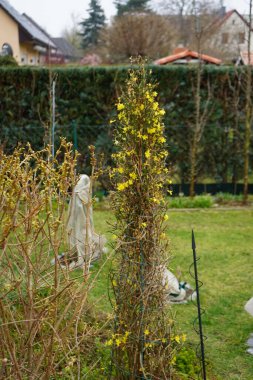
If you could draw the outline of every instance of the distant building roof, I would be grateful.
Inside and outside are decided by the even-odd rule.
[[[43,43],[42,39],[45,41],[47,41],[47,45],[49,45],[56,48],[56,47],[51,36],[49,35],[47,31],[46,31],[29,16],[27,14],[23,13],[22,16],[33,30],[35,31],[35,30],[37,31],[37,35],[40,35],[41,39],[41,40]]]
[[[248,16],[243,16],[235,9],[234,9],[227,12],[221,17],[217,18],[212,24],[207,27],[210,28],[218,28],[228,19],[234,14],[235,14],[244,22],[247,27],[251,26],[250,25],[248,18]]]
[[[80,54],[75,47],[68,42],[65,38],[59,37],[57,38],[52,38],[52,39],[54,43],[57,47],[60,52],[67,58],[80,58]]]
[[[39,42],[46,46],[55,47],[55,46],[49,35],[40,27],[31,18],[24,14],[21,14],[14,8],[11,5],[7,0],[0,0],[0,7],[2,7],[9,15],[9,16],[17,22],[21,29],[23,29],[35,42]]]
[[[173,54],[163,58],[156,60],[154,63],[158,65],[175,64],[180,64],[193,63],[199,60],[203,61],[208,64],[213,64],[220,65],[222,61],[219,59],[212,57],[208,55],[199,53],[188,49],[184,49],[183,52],[181,47],[179,51],[176,49]]]

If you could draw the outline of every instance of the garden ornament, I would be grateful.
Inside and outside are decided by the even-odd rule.
[[[168,302],[173,303],[186,303],[190,300],[194,300],[196,297],[196,293],[192,288],[187,282],[179,282],[175,275],[170,271],[167,269],[164,270],[163,281],[163,285],[166,287],[167,291]]]
[[[66,230],[68,235],[69,248],[69,252],[62,254],[57,258],[62,266],[67,266],[71,269],[80,267],[84,265],[90,265],[90,263],[98,259],[106,250],[105,246],[106,240],[104,236],[96,234],[94,230],[92,205],[91,192],[91,183],[90,179],[86,174],[81,174],[78,182],[74,188],[68,211],[68,217]]]
[[[247,312],[252,316],[253,316],[253,296],[245,305],[245,307],[244,307]],[[253,355],[253,334],[251,334],[249,340],[248,338],[247,345],[250,347],[246,351],[252,355]]]

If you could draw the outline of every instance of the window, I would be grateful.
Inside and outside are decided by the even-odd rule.
[[[222,44],[227,44],[228,42],[229,34],[227,33],[223,33],[222,36]]]
[[[7,44],[9,43],[4,43],[2,46],[2,48],[1,55],[8,56],[13,56],[13,50],[11,46],[12,45]]]
[[[238,40],[239,44],[243,44],[245,41],[245,33],[239,33],[238,36]]]
[[[23,64],[27,64],[28,62],[28,58],[26,54],[21,54],[21,63]]]

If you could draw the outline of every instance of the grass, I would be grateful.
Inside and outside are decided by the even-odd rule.
[[[193,198],[186,196],[178,196],[168,197],[168,207],[174,209],[182,209],[200,208],[233,207],[244,206],[243,201],[243,194],[237,195],[226,193],[221,192],[214,195],[207,194],[197,195]],[[108,200],[104,196],[102,192],[96,192],[95,197],[96,201],[94,205],[94,209],[104,209],[109,208]],[[253,195],[249,193],[248,198],[248,206],[253,206]]]
[[[212,373],[217,380],[251,380],[253,372],[253,357],[247,354],[245,342],[253,331],[253,318],[244,311],[244,304],[253,294],[252,272],[253,262],[253,211],[249,209],[221,211],[214,209],[205,209],[201,210],[169,211],[168,235],[171,241],[171,249],[173,257],[170,268],[180,279],[185,280],[194,285],[194,281],[189,274],[189,268],[192,263],[191,238],[191,229],[194,228],[198,255],[200,259],[198,266],[200,279],[203,283],[201,290],[201,296],[202,306],[205,311],[203,318],[203,326],[204,332],[207,337],[205,344],[206,355],[209,363],[207,372]],[[193,322],[197,315],[197,310],[194,304],[190,303],[186,305],[172,305],[178,329],[187,334],[188,341],[197,345],[199,339],[193,328]],[[97,302],[99,309],[110,312],[110,304],[108,300],[108,274],[111,264],[108,260],[101,272],[92,294],[92,300]],[[95,210],[94,217],[96,231],[103,233],[110,239],[109,227],[107,223],[113,220],[112,214],[105,210]],[[95,264],[94,273],[101,266],[101,262]]]
[[[168,202],[169,208],[208,208],[212,207],[214,203],[214,198],[210,195],[200,195],[198,196],[193,197],[195,198],[185,197],[177,197],[169,198]]]

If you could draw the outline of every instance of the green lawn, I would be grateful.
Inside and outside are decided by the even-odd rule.
[[[244,304],[253,294],[253,213],[252,209],[225,211],[206,209],[205,210],[177,211],[169,210],[168,235],[171,241],[171,253],[172,257],[170,268],[178,277],[181,272],[181,279],[189,282],[194,286],[194,282],[189,273],[189,268],[192,262],[191,239],[191,229],[194,228],[198,255],[200,259],[199,264],[199,277],[203,284],[201,291],[202,306],[205,310],[203,321],[204,332],[207,337],[205,344],[206,355],[209,362],[208,371],[215,375],[215,379],[230,380],[253,380],[253,357],[247,354],[245,342],[253,331],[253,318],[244,311]],[[178,329],[187,334],[188,341],[197,344],[199,339],[193,328],[193,322],[198,312],[193,302],[189,304],[172,306],[177,323]],[[98,307],[109,312],[110,306],[108,299],[108,273],[112,262],[101,260],[105,265],[98,277],[92,296],[93,301],[97,300]],[[97,232],[104,233],[110,239],[110,227],[107,222],[114,220],[110,211],[96,210],[94,214],[94,221]],[[101,266],[101,262],[95,264],[94,273]]]

